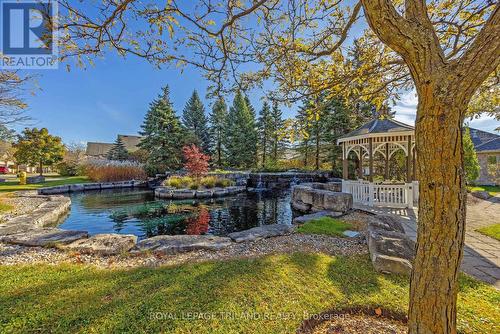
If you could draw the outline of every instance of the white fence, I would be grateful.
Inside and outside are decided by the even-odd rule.
[[[418,182],[396,184],[382,183],[375,183],[364,181],[342,180],[342,191],[353,194],[353,202],[371,206],[375,206],[401,208],[413,207],[418,201]]]

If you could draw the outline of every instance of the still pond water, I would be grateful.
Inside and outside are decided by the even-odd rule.
[[[70,195],[72,202],[70,213],[59,227],[67,229],[88,231],[92,235],[102,233],[109,233],[132,234],[137,235],[140,239],[158,235],[171,234],[209,234],[223,236],[229,233],[243,230],[262,225],[275,224],[291,224],[293,215],[290,205],[291,190],[278,192],[244,193],[235,196],[203,200],[168,200],[156,199],[152,191],[145,190],[117,189],[92,192],[75,193]]]

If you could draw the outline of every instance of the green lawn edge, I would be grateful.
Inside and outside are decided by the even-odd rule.
[[[108,270],[77,264],[0,266],[0,327],[4,333],[46,332],[61,333],[244,333],[293,333],[305,318],[326,310],[360,306],[386,309],[394,312],[405,313],[408,307],[408,279],[402,276],[381,274],[374,271],[368,256],[334,257],[322,254],[294,253],[266,256],[258,258],[188,264],[169,267]],[[500,291],[461,274],[458,301],[458,328],[461,333],[493,333],[500,320]]]
[[[72,184],[87,183],[91,181],[85,176],[72,176],[68,177],[56,176],[46,176],[46,181],[42,183],[32,184],[20,185],[18,179],[12,181],[8,181],[0,183],[0,192],[9,192],[31,190],[35,190],[40,188],[47,187],[66,185]]]
[[[497,224],[496,224],[484,227],[477,230],[479,232],[482,234],[490,237],[500,241],[500,223],[499,223]]]

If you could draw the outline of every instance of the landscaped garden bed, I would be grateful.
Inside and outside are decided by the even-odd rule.
[[[155,195],[160,198],[173,199],[206,198],[219,197],[237,194],[246,191],[246,186],[235,186],[233,181],[229,179],[216,176],[207,176],[198,178],[187,176],[172,176],[163,182],[163,186],[155,188]]]

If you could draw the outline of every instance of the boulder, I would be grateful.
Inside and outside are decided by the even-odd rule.
[[[166,254],[173,254],[183,252],[198,250],[212,250],[214,251],[219,250],[231,245],[231,239],[226,237],[222,237],[207,235],[162,235],[142,240],[137,243],[136,248],[139,251],[151,251],[155,253]]]
[[[372,263],[377,271],[384,272],[402,274],[407,274],[411,272],[411,264],[415,256],[415,242],[410,239],[405,235],[399,232],[379,230],[370,230],[368,233],[368,246]]]
[[[339,186],[332,184],[310,183],[294,186],[292,194],[292,206],[297,210],[304,212],[317,212],[325,210],[340,212],[346,212],[352,209],[353,204],[352,195],[347,193],[337,192],[331,191],[331,189],[337,189]]]
[[[133,235],[105,234],[98,234],[85,239],[79,239],[67,245],[63,246],[63,248],[83,253],[87,253],[105,255],[114,255],[129,251],[131,249],[136,245],[137,240],[137,236]]]
[[[324,196],[324,200],[323,207],[328,210],[339,212],[346,212],[353,208],[353,199],[351,194],[339,192],[329,192]]]
[[[378,230],[393,231],[402,233],[406,233],[401,222],[396,218],[392,216],[388,215],[377,215],[374,219],[370,219],[368,223],[368,228],[371,230]]]
[[[155,196],[161,198],[165,198],[169,199],[172,198],[173,194],[173,188],[165,187],[157,187],[155,190]]]
[[[197,191],[196,192],[196,198],[211,198],[213,195],[213,191],[211,190],[199,190]]]
[[[195,198],[196,190],[179,189],[172,192],[172,198],[175,199],[188,199]]]
[[[226,189],[220,188],[214,188],[213,192],[213,196],[216,197],[222,197],[228,195],[228,191]]]
[[[324,217],[328,217],[335,218],[342,216],[343,214],[342,212],[338,212],[332,211],[325,210],[310,214],[309,214],[301,216],[294,218],[293,223],[296,224],[303,224],[310,221]]]
[[[410,275],[412,268],[412,263],[408,260],[401,258],[397,257],[393,257],[381,254],[371,254],[372,263],[375,269],[380,272],[387,273],[391,273],[403,275]]]
[[[292,208],[298,211],[303,212],[308,212],[311,210],[311,206],[310,204],[306,204],[301,201],[295,200],[293,201],[292,202]]]
[[[489,193],[488,191],[475,191],[471,193],[471,195],[480,199],[486,200],[492,197]]]
[[[294,226],[281,224],[274,224],[272,225],[265,225],[256,227],[243,231],[230,233],[228,236],[230,238],[234,241],[239,243],[240,242],[254,241],[266,238],[279,236],[291,233],[294,229]]]
[[[25,232],[0,237],[0,241],[7,243],[16,244],[27,246],[51,246],[61,244],[66,244],[71,243],[79,239],[86,238],[88,237],[88,232],[84,231],[63,230],[56,228],[42,228],[25,231]]]

